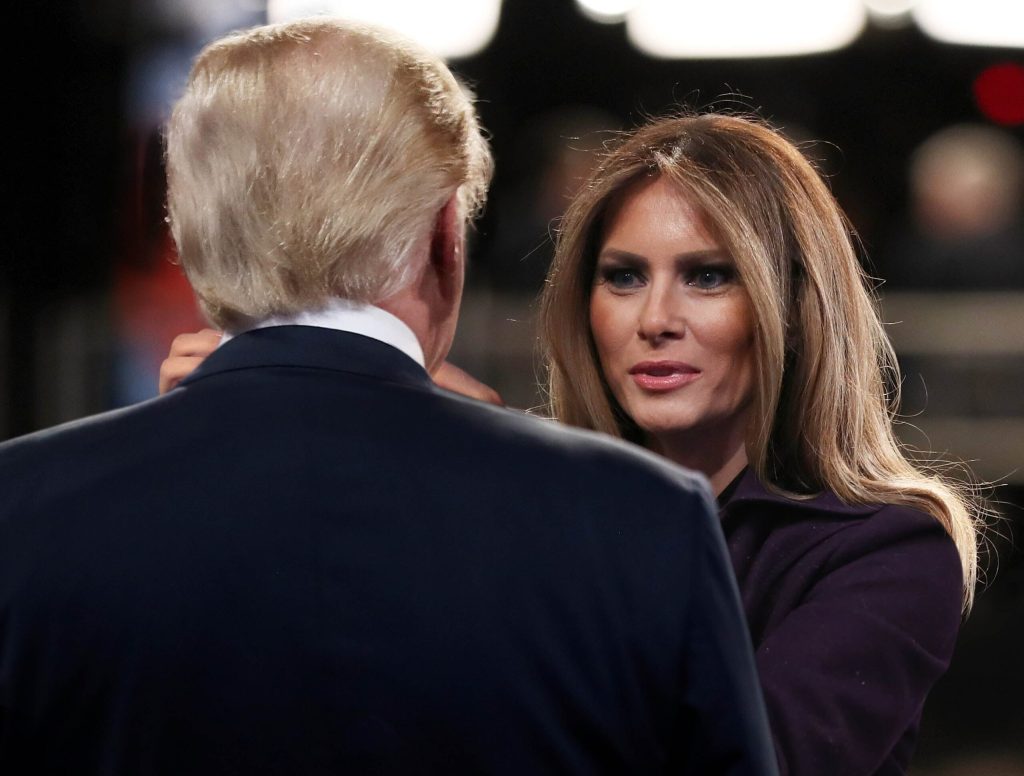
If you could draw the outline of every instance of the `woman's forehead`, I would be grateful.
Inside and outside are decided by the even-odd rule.
[[[635,179],[614,193],[609,199],[597,227],[598,245],[605,243],[613,230],[620,231],[634,223],[639,223],[665,234],[679,231],[680,225],[686,225],[689,231],[698,232],[717,243],[717,231],[703,206],[692,193],[668,176],[655,173]]]

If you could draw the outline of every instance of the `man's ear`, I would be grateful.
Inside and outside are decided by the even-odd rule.
[[[464,228],[456,192],[449,198],[436,217],[431,238],[429,262],[433,271],[437,276],[445,293],[461,293],[464,254]]]

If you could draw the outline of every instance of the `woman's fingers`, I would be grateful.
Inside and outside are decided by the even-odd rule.
[[[450,391],[500,406],[504,406],[504,402],[499,394],[489,386],[477,380],[461,369],[448,362],[444,362],[431,376],[438,386]]]
[[[178,335],[172,342],[169,354],[160,367],[158,388],[161,395],[171,390],[183,379],[196,369],[199,365],[219,345],[222,333],[212,329],[205,329],[198,332]]]
[[[211,329],[204,329],[198,332],[179,334],[172,342],[169,357],[186,356],[197,356],[205,359],[220,343],[222,332]]]

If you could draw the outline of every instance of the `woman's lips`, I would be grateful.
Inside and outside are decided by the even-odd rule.
[[[699,378],[701,374],[700,370],[686,363],[670,361],[645,361],[635,365],[628,371],[635,383],[644,390],[655,392],[670,391],[690,383]]]

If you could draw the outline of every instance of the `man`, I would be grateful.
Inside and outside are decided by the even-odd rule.
[[[169,211],[183,264],[207,316],[230,336],[195,374],[162,399],[7,443],[0,450],[0,771],[6,774],[773,773],[773,760],[738,598],[704,481],[614,442],[441,391],[427,375],[443,361],[452,339],[463,285],[463,223],[482,203],[491,164],[470,101],[441,61],[386,33],[320,19],[257,29],[214,43],[199,56],[168,129]]]

